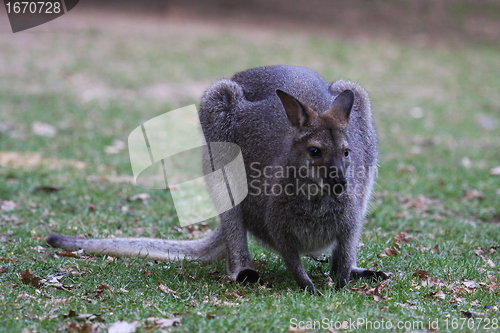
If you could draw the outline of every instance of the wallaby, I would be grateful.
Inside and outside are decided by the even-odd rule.
[[[86,252],[109,254],[117,256],[139,256],[172,260],[186,258],[210,261],[226,257],[228,274],[236,281],[253,283],[259,280],[259,274],[253,270],[247,242],[248,231],[265,245],[278,252],[300,287],[313,291],[314,287],[301,262],[300,254],[315,256],[325,250],[331,251],[331,274],[338,289],[344,287],[351,278],[388,279],[386,273],[357,268],[356,261],[359,237],[371,194],[377,165],[377,138],[372,119],[371,107],[366,91],[357,84],[341,80],[329,84],[314,71],[302,67],[286,66],[268,66],[247,70],[236,74],[230,79],[222,79],[214,83],[202,97],[199,114],[203,132],[207,142],[230,142],[239,145],[243,156],[249,189],[247,197],[238,205],[220,215],[220,223],[212,233],[199,240],[181,241],[144,238],[120,238],[84,239],[52,234],[46,239],[48,244],[70,250],[82,249]]]

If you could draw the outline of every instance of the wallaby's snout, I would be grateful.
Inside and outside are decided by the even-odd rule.
[[[329,174],[322,178],[324,182],[323,184],[323,188],[328,191],[331,195],[337,196],[341,194],[346,190],[348,185],[347,168],[341,167],[334,165],[329,168]]]

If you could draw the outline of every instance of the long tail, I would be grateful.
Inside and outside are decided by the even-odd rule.
[[[96,238],[87,239],[55,234],[51,234],[47,237],[46,241],[49,245],[71,251],[83,249],[85,253],[106,254],[119,257],[121,256],[130,257],[145,257],[153,259],[179,260],[186,259],[193,259],[205,261],[212,261],[220,259],[225,256],[225,244],[221,229],[218,227],[206,237],[195,240],[166,240],[154,238],[104,238],[100,239]]]

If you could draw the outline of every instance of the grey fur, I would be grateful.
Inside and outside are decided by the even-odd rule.
[[[249,196],[233,209],[220,215],[221,222],[211,235],[203,239],[194,241],[176,241],[152,239],[79,239],[52,234],[46,241],[51,245],[69,249],[83,248],[85,251],[118,255],[138,255],[164,259],[187,258],[213,260],[226,256],[228,273],[234,280],[253,282],[258,280],[258,274],[253,270],[247,243],[248,231],[264,244],[279,253],[300,287],[314,290],[314,286],[304,269],[300,258],[301,254],[316,256],[323,251],[331,250],[331,271],[338,288],[343,287],[351,278],[388,278],[385,274],[356,267],[357,248],[361,229],[372,190],[377,166],[377,140],[368,96],[365,90],[357,84],[341,80],[329,84],[315,72],[306,68],[289,66],[268,66],[237,73],[230,79],[222,79],[216,82],[205,92],[200,105],[200,118],[206,142],[230,142],[238,144],[243,154],[249,187]],[[308,170],[306,175],[263,174],[266,166],[270,171],[287,168]],[[290,189],[293,195],[263,193],[267,183],[273,188]],[[311,174],[322,167],[341,172],[335,176]],[[321,148],[321,158],[313,157],[309,149],[313,146]],[[347,190],[335,194],[331,189],[347,183]],[[360,193],[349,191],[356,188],[364,190]],[[345,150],[350,150],[348,159]]]

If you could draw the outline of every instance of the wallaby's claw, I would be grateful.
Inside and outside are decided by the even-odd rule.
[[[242,283],[255,283],[260,280],[259,279],[259,273],[252,269],[246,269],[244,270],[239,272],[237,276],[236,281]]]
[[[390,279],[389,275],[381,271],[376,271],[365,269],[367,270],[352,271],[351,274],[351,278],[354,279],[363,279],[375,281],[378,281]]]

